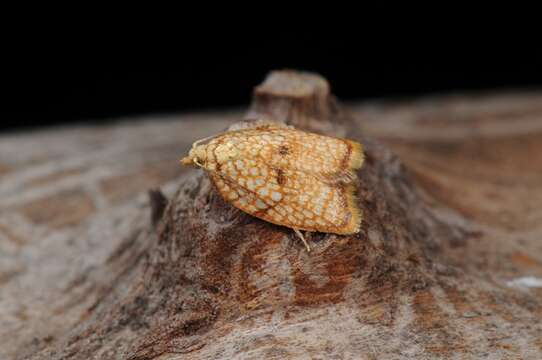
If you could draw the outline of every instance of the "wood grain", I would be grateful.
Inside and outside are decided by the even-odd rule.
[[[404,101],[373,102],[340,106],[329,93],[329,86],[318,75],[273,73],[256,91],[248,118],[268,114],[300,127],[330,135],[350,137],[364,143],[368,160],[358,174],[358,202],[365,215],[361,233],[351,236],[314,233],[309,237],[314,251],[308,254],[290,230],[247,216],[221,200],[204,175],[196,170],[183,171],[176,163],[194,140],[219,132],[243,117],[242,112],[192,114],[124,120],[109,126],[84,125],[0,136],[0,359],[257,359],[261,358],[430,359],[512,358],[539,359],[542,351],[542,289],[513,287],[509,281],[525,276],[542,277],[542,93],[519,93],[456,95]],[[147,189],[159,187],[169,200],[167,208],[151,211],[155,220],[163,209],[163,219],[153,226]]]

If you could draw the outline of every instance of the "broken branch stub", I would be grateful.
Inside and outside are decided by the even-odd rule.
[[[326,79],[317,74],[287,70],[272,72],[265,78],[264,82],[254,89],[252,105],[246,118],[256,118],[265,117],[284,122],[299,129],[321,132],[333,131],[333,127],[345,121],[344,114],[340,109],[335,99],[330,92],[330,86]]]

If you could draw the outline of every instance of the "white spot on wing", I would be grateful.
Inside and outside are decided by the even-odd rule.
[[[256,207],[260,209],[266,209],[267,207],[267,206],[264,202],[259,199],[257,199],[255,205],[256,203]]]
[[[271,195],[271,199],[275,201],[280,201],[282,197],[282,196],[279,192],[273,191]]]

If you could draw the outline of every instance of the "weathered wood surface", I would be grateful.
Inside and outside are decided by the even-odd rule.
[[[142,119],[126,119],[109,126],[79,126],[0,136],[0,359],[79,359],[352,358],[359,359],[448,358],[540,359],[542,352],[542,288],[518,286],[513,280],[528,276],[542,280],[542,93],[524,93],[439,97],[397,102],[373,102],[348,106],[346,112],[329,97],[327,84],[320,79],[293,74],[275,76],[256,90],[249,116],[271,115],[306,129],[362,140],[366,147],[367,162],[359,172],[359,203],[365,214],[362,232],[355,236],[312,234],[312,251],[309,255],[290,230],[251,218],[220,200],[201,171],[182,169],[176,162],[194,140],[221,131],[244,116],[242,112],[198,114]],[[161,197],[153,192],[154,216],[146,190],[159,187],[170,201],[157,225],[150,220],[160,214]]]

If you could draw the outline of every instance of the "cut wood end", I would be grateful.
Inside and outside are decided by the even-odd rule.
[[[264,82],[254,89],[252,105],[247,117],[254,117],[267,116],[298,128],[322,133],[333,132],[330,128],[331,119],[335,122],[340,122],[342,114],[339,114],[330,91],[330,86],[326,79],[318,74],[291,70],[281,70],[269,73]]]
[[[269,95],[295,98],[310,97],[318,94],[321,96],[327,97],[330,93],[329,83],[320,75],[313,73],[290,70],[282,70],[278,71],[274,71],[269,74],[261,85],[257,86],[254,91],[256,95]]]

